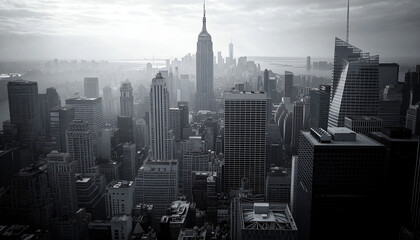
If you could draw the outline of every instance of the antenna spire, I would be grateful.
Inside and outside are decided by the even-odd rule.
[[[349,43],[349,1],[351,0],[348,0],[347,11],[347,25],[346,38],[346,42]]]
[[[206,14],[205,7],[205,0],[203,0],[203,8],[204,18]]]

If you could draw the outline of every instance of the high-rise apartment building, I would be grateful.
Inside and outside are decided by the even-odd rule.
[[[99,87],[98,78],[96,77],[85,77],[84,80],[84,96],[88,98],[98,98],[99,96]]]
[[[206,22],[205,7],[204,9],[203,24],[201,32],[198,37],[196,57],[196,105],[195,107],[196,111],[203,110],[212,110],[214,106],[214,79],[213,48],[212,40],[211,35],[207,31],[206,26]]]
[[[248,178],[251,186],[256,193],[264,194],[265,171],[266,151],[266,141],[267,95],[263,92],[243,92],[233,91],[225,93],[225,119],[224,142],[225,166],[225,188],[226,192],[239,187],[240,182],[244,177]]]
[[[344,117],[349,116],[377,116],[379,111],[379,90],[378,86],[379,82],[379,56],[370,56],[369,53],[364,53],[359,49],[336,37],[335,42],[335,49],[333,75],[331,86],[330,108],[329,111],[328,126],[340,127],[344,127]]]
[[[169,159],[169,149],[168,145],[169,133],[169,95],[166,83],[166,81],[159,72],[152,81],[150,93],[150,112],[149,116],[150,140],[150,146],[152,151],[152,155],[154,159],[160,160]]]
[[[78,209],[77,198],[76,179],[75,175],[77,171],[77,163],[71,159],[69,153],[60,152],[56,151],[53,151],[47,155],[48,173],[49,182],[51,193],[52,198],[54,199],[56,212],[57,217],[67,216],[68,217],[74,215]]]
[[[121,116],[129,116],[133,117],[134,113],[133,103],[134,99],[133,94],[133,89],[130,82],[128,80],[125,82],[123,82],[120,88],[120,94],[121,92],[120,99],[120,104]]]
[[[25,144],[31,149],[35,149],[35,141],[39,133],[41,126],[41,119],[39,103],[38,92],[38,86],[36,82],[34,82],[23,80],[17,80],[11,81],[7,84],[8,93],[8,97],[10,117],[10,123],[15,125],[18,130],[19,141],[24,144]]]

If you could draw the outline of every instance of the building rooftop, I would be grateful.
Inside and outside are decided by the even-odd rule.
[[[382,121],[381,119],[373,116],[348,116],[344,117],[354,121]]]
[[[133,181],[112,181],[108,186],[108,188],[118,189],[123,188],[128,188],[132,186],[133,186],[134,181],[133,183]]]
[[[302,131],[301,134],[305,137],[315,146],[383,146],[383,145],[373,140],[366,136],[361,134],[355,133],[355,136],[354,141],[336,141],[332,140],[331,142],[321,142],[310,133],[311,132]],[[342,133],[349,133],[350,129],[347,130],[343,130]],[[340,133],[340,131],[337,132]]]
[[[66,103],[70,103],[87,102],[93,102],[99,99],[101,99],[101,97],[96,98],[82,97],[74,97],[76,98],[72,98],[66,99]]]
[[[258,99],[267,99],[267,94],[263,91],[242,91],[234,90],[232,91],[226,91],[224,94],[224,98],[225,100],[246,99],[251,99],[249,100]]]
[[[267,203],[244,203],[241,208],[242,220],[241,225],[242,229],[269,230],[297,230],[297,227],[293,219],[288,206],[286,203],[273,204]]]

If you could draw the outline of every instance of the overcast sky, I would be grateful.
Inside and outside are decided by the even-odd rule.
[[[195,53],[197,37],[201,29],[202,21],[202,1],[198,0],[55,0],[0,0],[0,59],[7,59],[137,59],[154,57],[181,57],[187,53]],[[235,56],[274,56],[289,57],[294,56],[333,57],[334,36],[345,38],[347,0],[208,0],[206,4],[207,12],[207,28],[213,39],[215,55],[219,50],[226,57],[229,41],[233,41],[235,48]],[[420,56],[420,0],[350,0],[350,43],[366,51],[385,57]]]

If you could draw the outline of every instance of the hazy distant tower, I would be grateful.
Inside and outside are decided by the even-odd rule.
[[[85,77],[84,80],[84,96],[90,98],[98,98],[99,96],[99,89],[98,78],[96,77]]]
[[[214,94],[213,83],[214,79],[213,58],[213,48],[211,36],[207,31],[206,27],[205,4],[204,9],[203,23],[202,30],[198,37],[196,59],[196,110],[209,110],[213,109]]]
[[[122,84],[120,88],[120,94],[121,92],[120,100],[121,116],[133,116],[133,99],[134,101],[133,94],[133,89],[130,82],[128,80]]]

